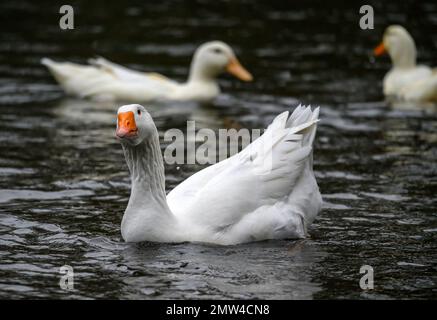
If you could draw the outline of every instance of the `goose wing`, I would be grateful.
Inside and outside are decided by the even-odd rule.
[[[262,136],[256,140],[241,152],[228,159],[199,172],[188,179],[170,193],[168,197],[168,203],[173,212],[180,217],[191,220],[206,227],[211,226],[218,230],[237,224],[243,217],[264,206],[273,206],[281,201],[286,201],[295,187],[306,165],[311,163],[312,146],[318,115],[318,109],[313,112],[308,108],[299,106],[289,118],[287,112],[278,115]]]

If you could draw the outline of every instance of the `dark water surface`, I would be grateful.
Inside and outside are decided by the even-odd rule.
[[[170,1],[118,3],[75,1],[70,3],[76,8],[75,31],[60,31],[58,26],[59,6],[47,1],[1,1],[0,8],[2,27],[0,33],[0,298],[277,298],[281,299],[344,298],[437,298],[437,219],[436,215],[437,169],[437,117],[435,111],[392,108],[383,102],[381,79],[390,66],[388,57],[373,62],[368,57],[388,23],[401,23],[410,30],[417,42],[420,62],[437,66],[437,3],[405,1],[397,4],[375,4],[375,30],[362,31],[358,25],[359,5],[308,3],[286,5],[270,1],[256,5],[249,1],[238,4]],[[225,75],[219,80],[224,93],[210,105],[183,104],[147,105],[161,133],[170,128],[186,129],[186,120],[196,120],[199,127],[223,128],[235,125],[250,128],[264,128],[279,112],[294,108],[299,102],[321,106],[321,119],[315,144],[314,167],[324,199],[324,210],[310,229],[311,238],[300,241],[270,241],[228,247],[194,244],[124,244],[120,236],[120,223],[129,195],[130,181],[121,148],[114,135],[116,104],[98,104],[66,98],[39,61],[43,57],[81,62],[96,54],[137,69],[161,72],[180,81],[186,78],[192,53],[199,44],[212,39],[222,39],[234,47],[243,64],[254,74],[255,82],[245,84]],[[203,167],[197,165],[166,166],[168,190]],[[59,266],[71,265],[75,272],[75,291],[67,292],[59,288]],[[372,265],[375,276],[375,290],[364,292],[359,287],[361,265]]]

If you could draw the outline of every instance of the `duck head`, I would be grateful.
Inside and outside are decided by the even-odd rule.
[[[253,78],[251,74],[241,65],[231,47],[225,43],[220,41],[211,41],[200,46],[196,51],[193,58],[190,71],[190,81],[197,80],[202,81],[215,79],[220,74],[224,72],[228,72],[243,81],[252,81]]]
[[[124,105],[118,109],[117,118],[117,126],[115,134],[121,143],[127,145],[136,146],[152,136],[157,134],[157,130],[152,118],[143,106],[136,104],[132,104],[130,105]]]
[[[416,63],[416,49],[415,44],[413,39],[406,29],[399,25],[392,25],[387,28],[384,33],[382,43],[374,49],[374,55],[379,56],[387,52],[389,54],[393,64],[396,67],[403,68],[407,68],[414,67]]]

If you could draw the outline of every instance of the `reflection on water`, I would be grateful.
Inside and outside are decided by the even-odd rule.
[[[58,12],[49,2],[40,4],[4,1],[0,5],[0,14],[5,26],[0,37],[0,297],[5,298],[251,298],[430,298],[435,296],[437,264],[436,168],[437,116],[432,108],[389,107],[381,101],[381,80],[391,63],[386,59],[370,62],[367,56],[388,23],[399,22],[409,26],[418,44],[421,61],[430,65],[437,49],[437,43],[426,30],[436,26],[437,3],[406,3],[391,5],[375,4],[375,12],[379,13],[375,31],[360,31],[356,20],[358,9],[338,4],[329,8],[329,18],[320,19],[327,9],[320,5],[285,4],[269,1],[256,7],[245,4],[223,4],[226,9],[208,4],[163,1],[143,7],[133,4],[110,4],[77,2],[81,9],[75,32],[60,33],[51,17],[41,12]],[[230,43],[255,77],[255,82],[246,85],[224,75],[220,81],[224,93],[210,105],[183,103],[155,104],[146,106],[154,118],[161,135],[170,128],[186,129],[186,120],[195,120],[197,128],[263,128],[279,113],[295,106],[300,102],[321,105],[321,120],[315,147],[315,171],[325,201],[324,210],[310,230],[311,237],[303,241],[271,241],[228,247],[193,244],[124,244],[120,236],[120,221],[128,199],[130,183],[121,147],[114,137],[116,104],[86,102],[65,97],[38,61],[43,56],[81,61],[97,53],[140,70],[158,71],[179,80],[186,78],[192,53],[198,44],[210,39],[221,39]],[[168,190],[203,167],[199,165],[166,165]],[[65,264],[74,266],[76,291],[64,292],[58,287],[59,267]],[[363,292],[359,287],[359,268],[366,263],[375,269],[375,291]],[[340,23],[351,28],[337,28]],[[25,13],[27,20],[17,19]]]

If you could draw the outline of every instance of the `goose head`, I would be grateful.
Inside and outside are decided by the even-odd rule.
[[[136,104],[129,105],[125,105],[119,108],[117,114],[117,121],[116,136],[123,145],[137,146],[142,142],[156,135],[157,135],[157,130],[152,118],[143,106]]]
[[[382,43],[374,49],[374,55],[379,56],[387,52],[389,54],[393,64],[396,67],[403,68],[407,68],[414,67],[416,63],[416,49],[415,44],[413,39],[406,29],[399,25],[392,25],[387,28],[384,33]]]
[[[241,65],[231,47],[225,43],[220,41],[211,41],[200,46],[196,51],[193,57],[190,72],[190,80],[195,80],[205,81],[214,79],[223,72],[227,72],[233,75],[243,81],[252,81],[253,78],[251,74]]]

